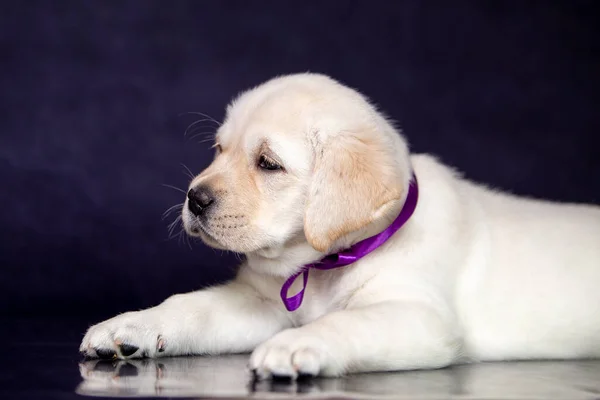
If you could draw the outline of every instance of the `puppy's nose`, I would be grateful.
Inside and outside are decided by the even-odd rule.
[[[194,215],[198,216],[211,206],[214,202],[211,192],[205,187],[197,187],[189,190],[187,194],[188,200],[188,208]]]

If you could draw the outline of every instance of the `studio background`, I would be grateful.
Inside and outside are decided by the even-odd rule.
[[[177,215],[161,216],[170,207],[183,201],[185,195],[165,185],[186,189],[188,181],[183,163],[196,175],[213,159],[210,144],[194,133],[214,131],[214,125],[203,123],[186,136],[186,128],[200,117],[186,112],[202,112],[220,121],[231,97],[276,75],[308,71],[325,73],[365,93],[402,127],[415,152],[431,152],[463,172],[468,178],[522,195],[577,202],[600,203],[600,84],[599,19],[592,2],[368,1],[3,1],[0,6],[0,314],[18,316],[82,316],[82,326],[117,313],[155,305],[174,293],[193,290],[231,278],[238,262],[233,255],[212,250],[198,242],[169,239],[167,226]]]

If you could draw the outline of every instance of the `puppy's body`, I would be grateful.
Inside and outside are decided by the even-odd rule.
[[[153,309],[124,314],[90,328],[81,347],[90,356],[116,353],[116,357],[128,357],[253,351],[250,364],[261,376],[311,374],[336,375],[347,372],[443,367],[459,361],[594,357],[600,354],[600,207],[560,204],[509,196],[466,181],[427,154],[409,156],[406,143],[390,124],[357,93],[325,77],[305,74],[275,79],[241,96],[230,108],[216,139],[223,152],[189,187],[203,196],[190,197],[183,211],[185,228],[213,246],[246,253],[247,259],[234,283],[171,298]],[[328,271],[312,271],[302,307],[293,313],[286,312],[278,293],[284,281],[304,265],[380,232],[400,213],[412,170],[417,177],[420,193],[416,210],[407,223],[380,248],[350,266]]]

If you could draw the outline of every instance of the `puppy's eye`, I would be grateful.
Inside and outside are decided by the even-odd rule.
[[[261,169],[271,171],[275,171],[282,170],[282,166],[278,164],[272,160],[263,155],[261,155],[258,162],[258,165]]]

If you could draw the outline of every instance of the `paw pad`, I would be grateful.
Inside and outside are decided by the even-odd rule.
[[[125,357],[128,357],[132,355],[137,352],[139,348],[137,346],[126,344],[121,344],[119,347],[121,355]]]
[[[117,355],[115,351],[110,349],[102,349],[96,348],[95,350],[98,357],[98,358],[106,360],[107,359],[112,359],[117,357]]]

